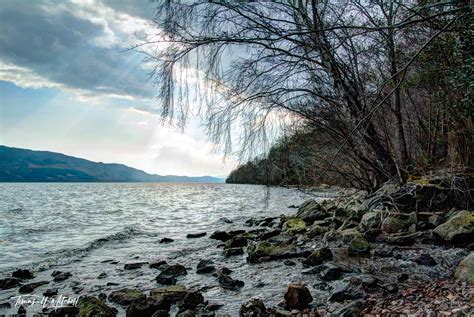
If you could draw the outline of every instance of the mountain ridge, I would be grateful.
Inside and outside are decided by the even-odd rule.
[[[110,163],[96,162],[60,153],[49,151],[35,150],[4,146],[0,144],[0,182],[188,182],[211,183],[221,183],[225,181],[220,178],[209,176],[201,176],[197,177],[187,176],[149,174],[141,170],[118,163]]]

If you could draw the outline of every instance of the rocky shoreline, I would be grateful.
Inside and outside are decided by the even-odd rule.
[[[223,260],[245,255],[247,264],[265,267],[261,274],[271,274],[271,265],[283,265],[289,273],[299,269],[302,278],[281,287],[287,291],[282,293],[280,304],[270,304],[263,293],[242,303],[240,310],[230,314],[245,316],[350,316],[367,315],[466,316],[474,311],[472,299],[474,278],[474,217],[470,192],[454,190],[445,179],[414,180],[402,186],[392,183],[386,184],[374,194],[346,190],[341,192],[340,197],[319,203],[314,200],[308,200],[299,205],[293,216],[268,217],[248,219],[236,230],[229,221],[222,221],[229,227],[212,233],[200,232],[187,234],[191,247],[194,239],[211,239],[222,252]],[[178,259],[171,260],[163,258],[152,261],[138,261],[125,264],[123,270],[138,270],[144,266],[156,271],[156,288],[146,292],[138,288],[122,288],[92,296],[82,296],[74,305],[53,310],[30,311],[24,306],[18,307],[18,315],[48,314],[52,316],[114,316],[121,314],[114,306],[122,307],[125,316],[219,316],[223,303],[208,302],[205,295],[209,286],[182,285],[179,280],[190,271],[215,278],[215,287],[237,292],[249,282],[228,268],[209,259],[203,259],[192,267],[181,264]],[[35,275],[26,269],[19,269],[0,281],[0,290],[18,288],[18,294],[31,294],[37,289],[41,289],[44,296],[55,297],[58,291],[48,287],[49,281],[29,282]],[[51,274],[52,281],[60,283],[69,279],[73,273],[56,271]],[[161,238],[160,243],[173,243],[172,237]],[[0,307],[8,308],[11,303],[0,303]]]

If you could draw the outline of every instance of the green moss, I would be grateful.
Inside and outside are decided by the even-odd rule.
[[[440,225],[434,229],[434,233],[442,237],[445,241],[461,240],[467,237],[473,236],[474,230],[474,213],[466,210],[458,212],[444,223]]]
[[[408,227],[408,223],[405,221],[401,219],[393,217],[387,217],[382,223],[382,231],[386,233],[394,233],[398,232],[403,231]]]
[[[187,291],[186,287],[182,285],[171,285],[173,286],[157,288],[150,291],[150,297],[151,297],[157,300],[166,299],[170,301],[170,302],[174,302],[182,299],[185,295]]]
[[[247,249],[248,255],[248,261],[252,263],[253,262],[258,262],[260,258],[268,257],[271,258],[277,258],[281,255],[295,248],[294,244],[288,242],[276,243],[271,243],[267,241],[261,241],[261,242],[250,244]]]
[[[362,234],[355,228],[349,228],[351,229],[347,229],[339,231],[342,241],[346,242],[350,242],[352,240],[356,237],[362,237]]]
[[[471,252],[465,259],[461,261],[457,269],[456,270],[455,275],[456,279],[462,281],[466,281],[471,284],[474,284],[474,252]]]
[[[80,299],[78,303],[79,313],[79,317],[107,317],[116,315],[116,310],[106,305],[99,299],[92,297],[88,296]]]
[[[350,242],[348,248],[348,250],[349,254],[356,255],[365,254],[369,252],[370,246],[367,240],[362,236],[355,236]]]
[[[284,222],[283,227],[283,231],[293,234],[300,233],[306,231],[306,222],[303,220],[299,218],[294,218],[288,220]]]

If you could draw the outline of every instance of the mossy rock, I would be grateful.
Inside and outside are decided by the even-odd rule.
[[[474,242],[474,213],[466,210],[462,210],[464,211],[460,211],[450,218],[444,223],[435,228],[433,232],[444,240],[450,242],[456,242],[467,244]]]
[[[300,206],[296,215],[296,217],[303,219],[306,222],[311,224],[312,223],[317,220],[319,220],[323,219],[328,216],[328,213],[324,210],[320,204],[313,199],[308,199],[310,200],[307,200]]]
[[[77,306],[79,310],[79,317],[113,317],[117,315],[117,310],[114,308],[108,306],[102,301],[94,297],[87,296],[79,299]]]
[[[286,220],[283,225],[283,231],[288,233],[291,234],[295,234],[305,232],[307,227],[306,226],[306,222],[303,220],[299,218],[294,218],[292,219]]]
[[[369,253],[370,247],[369,242],[362,236],[355,236],[350,242],[348,247],[348,251],[349,255],[365,255]]]
[[[247,238],[243,236],[239,235],[225,242],[224,247],[224,249],[237,248],[246,247],[248,243]]]
[[[116,303],[120,305],[128,305],[134,300],[140,298],[145,298],[146,296],[144,293],[139,290],[135,289],[125,288],[113,292],[108,296],[108,300],[111,302]]]
[[[371,211],[373,212],[368,212],[363,215],[359,224],[359,230],[362,232],[366,232],[373,229],[379,229],[381,225],[382,221],[381,214],[380,212],[375,212]]]
[[[455,278],[460,281],[463,282],[467,282],[471,284],[474,284],[474,252],[470,252],[468,256],[460,262],[455,272]]]
[[[347,229],[339,231],[341,237],[340,239],[346,243],[352,241],[354,238],[359,237],[363,237],[362,233],[360,232],[355,228],[349,228],[351,229]]]
[[[172,285],[172,286],[156,288],[151,290],[150,293],[150,297],[159,301],[164,300],[165,300],[170,303],[174,303],[179,301],[183,299],[186,294],[188,290],[185,286],[181,285]]]
[[[404,246],[413,245],[417,239],[423,236],[423,232],[415,232],[411,233],[403,232],[401,233],[395,233],[381,236],[382,240],[389,244],[398,245]]]
[[[385,233],[394,233],[406,231],[406,229],[408,229],[410,223],[401,219],[394,217],[389,216],[383,220],[381,227],[382,232]]]
[[[312,239],[316,237],[320,236],[324,234],[330,230],[329,226],[314,225],[314,224],[308,229],[307,236]]]
[[[262,241],[260,242],[252,243],[247,247],[248,259],[247,257],[248,262],[253,263],[259,262],[261,258],[275,259],[284,257],[284,254],[290,251],[295,248],[294,244],[287,242],[280,242],[282,243],[276,242],[272,243],[268,241]]]
[[[323,263],[332,259],[333,258],[333,254],[331,250],[327,247],[323,247],[315,250],[302,262],[306,266],[314,266],[319,265]]]

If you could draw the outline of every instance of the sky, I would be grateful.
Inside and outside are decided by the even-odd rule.
[[[198,176],[202,175],[225,176],[238,164],[232,156],[224,158],[207,139],[204,130],[197,119],[190,121],[184,131],[174,127],[160,124],[157,90],[147,81],[149,71],[142,54],[128,49],[154,29],[149,22],[154,12],[153,4],[147,0],[0,0],[0,144],[17,147],[58,152],[95,161],[121,163],[143,170],[149,173]]]

